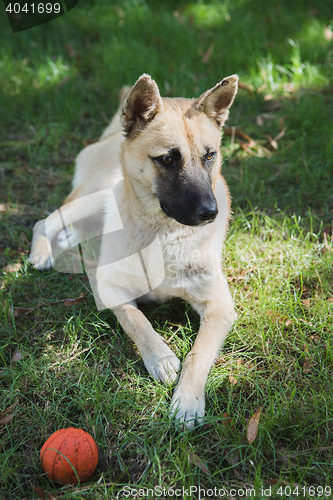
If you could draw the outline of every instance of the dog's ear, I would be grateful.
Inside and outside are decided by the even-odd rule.
[[[143,74],[137,81],[129,91],[124,99],[122,108],[121,123],[127,137],[135,137],[155,116],[159,112],[163,111],[163,103],[156,83],[148,74]]]
[[[221,130],[229,115],[229,109],[231,106],[237,93],[238,87],[238,75],[231,75],[220,82],[212,88],[201,95],[199,99],[194,104],[195,109],[206,114],[210,119],[214,120]]]

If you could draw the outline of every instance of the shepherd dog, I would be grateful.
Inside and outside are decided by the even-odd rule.
[[[36,269],[46,269],[52,265],[52,239],[61,247],[65,241],[75,245],[75,225],[84,220],[96,220],[89,225],[95,229],[100,226],[100,239],[94,283],[100,306],[112,310],[122,328],[137,346],[146,368],[151,376],[162,383],[175,385],[169,412],[170,417],[185,429],[191,429],[202,422],[205,409],[205,386],[209,372],[235,319],[234,303],[221,264],[221,255],[230,216],[230,198],[227,185],[221,174],[222,159],[220,149],[222,131],[238,88],[238,76],[234,75],[225,78],[197,98],[162,98],[156,83],[149,75],[143,74],[132,87],[123,89],[120,106],[112,121],[97,142],[86,147],[77,157],[71,192],[61,208],[61,217],[57,211],[35,224],[29,261]],[[177,297],[188,302],[200,317],[200,327],[192,347],[182,364],[162,336],[157,333],[139,306],[146,301],[163,302]]]

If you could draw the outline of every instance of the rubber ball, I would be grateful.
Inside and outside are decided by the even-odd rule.
[[[72,428],[61,429],[53,433],[47,440],[43,446],[40,453],[41,466],[43,471],[51,481],[63,484],[74,484],[82,483],[88,479],[93,473],[98,463],[98,451],[97,446],[93,438],[86,432],[81,429]]]

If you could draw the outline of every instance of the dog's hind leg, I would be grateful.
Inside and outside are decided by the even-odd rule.
[[[37,269],[42,270],[47,269],[51,267],[51,261],[50,257],[51,251],[51,245],[45,234],[45,223],[46,219],[42,219],[37,222],[34,226],[33,231],[33,236],[31,248],[29,257],[28,262],[33,265]]]
[[[205,402],[204,390],[209,371],[214,362],[235,318],[233,302],[226,280],[223,276],[215,280],[212,286],[215,293],[211,298],[200,304],[194,301],[190,302],[195,309],[201,314],[201,322],[199,332],[192,348],[184,361],[179,381],[173,395],[171,403],[170,416],[174,416],[181,424],[191,429],[204,414]]]
[[[61,208],[55,211],[46,219],[41,220],[36,223],[33,230],[33,237],[31,251],[28,260],[36,269],[42,270],[51,267],[51,257],[52,249],[51,244],[54,239],[58,237],[58,245],[61,249],[64,237],[69,240],[72,235],[70,234],[72,226],[94,215],[103,208],[107,190],[80,197],[80,189],[76,188],[67,198]],[[66,233],[63,232],[66,227]],[[101,221],[102,219],[102,211],[101,213]]]
[[[124,330],[137,346],[143,359],[145,365],[150,375],[155,379],[165,384],[169,384],[175,382],[178,376],[178,372],[180,368],[180,361],[171,350],[163,339],[153,328],[151,324],[141,311],[135,305],[128,303],[114,309],[113,311]]]

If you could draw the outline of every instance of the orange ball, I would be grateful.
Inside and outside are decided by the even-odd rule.
[[[81,483],[87,480],[93,474],[98,462],[98,450],[94,439],[86,432],[81,429],[71,428],[66,429],[61,429],[53,433],[47,440],[41,449],[40,456],[41,464],[43,471],[47,475],[50,480],[63,484],[78,484],[78,478]]]

